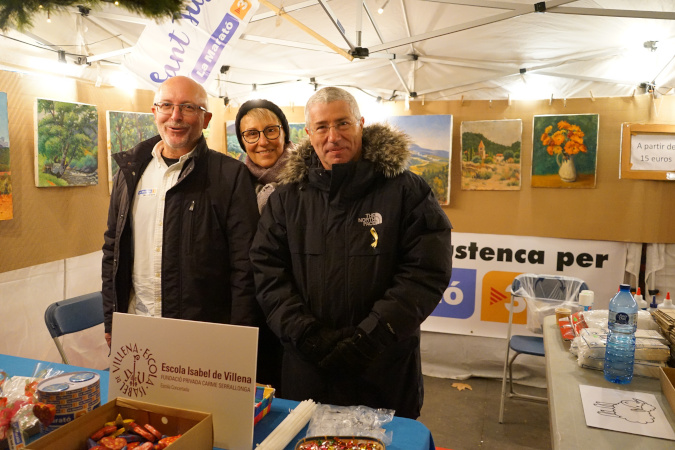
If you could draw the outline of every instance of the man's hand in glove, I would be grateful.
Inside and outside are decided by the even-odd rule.
[[[337,343],[335,349],[320,361],[319,365],[322,369],[333,371],[338,370],[342,370],[350,372],[356,372],[361,371],[372,363],[380,353],[382,353],[388,344],[394,341],[394,335],[383,329],[385,335],[378,339],[368,335],[358,327],[354,335]]]
[[[297,347],[301,354],[310,361],[316,363],[320,362],[324,357],[334,350],[336,345],[344,336],[343,332],[322,326],[317,323],[310,326],[302,336],[298,343]]]

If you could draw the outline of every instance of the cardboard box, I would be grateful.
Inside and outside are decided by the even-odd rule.
[[[213,450],[213,426],[212,415],[208,413],[179,409],[119,397],[93,410],[37,440],[24,448],[29,449],[40,449],[79,450],[85,449],[87,438],[104,426],[105,422],[114,421],[119,413],[125,419],[131,418],[140,425],[149,424],[164,434],[169,435],[183,435],[169,447],[173,450]]]
[[[675,413],[675,368],[662,367],[660,370],[660,378],[662,389],[662,391],[666,397],[670,405],[672,411]]]

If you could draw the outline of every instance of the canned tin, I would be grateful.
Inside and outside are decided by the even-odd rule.
[[[100,376],[93,372],[72,372],[45,379],[37,385],[37,394],[40,402],[55,405],[56,409],[55,419],[52,424],[48,427],[47,431],[52,431],[57,428],[68,423],[92,410],[100,405]]]

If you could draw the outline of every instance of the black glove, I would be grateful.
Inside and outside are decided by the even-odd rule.
[[[343,338],[343,332],[322,326],[316,322],[308,328],[303,334],[298,342],[297,347],[300,353],[307,359],[312,362],[317,363],[320,361],[334,349],[336,344]]]
[[[372,363],[384,350],[388,343],[393,342],[394,338],[390,332],[391,339],[387,339],[387,343],[381,341],[370,336],[358,327],[354,335],[337,343],[335,349],[319,362],[319,366],[323,369],[331,371],[345,371],[351,373],[357,373],[362,371]]]

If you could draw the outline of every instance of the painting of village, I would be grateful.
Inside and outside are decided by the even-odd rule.
[[[81,103],[73,103],[42,99],[36,99],[35,162],[35,182],[37,187],[84,186],[98,184],[98,114],[95,106]]]
[[[152,137],[158,134],[153,113],[144,113],[113,111],[107,111],[107,129],[108,169],[109,191],[112,192],[112,184],[114,175],[117,173],[118,166],[112,155],[119,152],[129,150],[139,143]]]
[[[8,127],[7,94],[0,91],[0,220],[9,220],[13,218],[12,186],[11,181],[10,158],[10,151]]]
[[[521,164],[522,122],[519,118],[514,120],[476,121],[461,122],[462,174],[461,186],[463,190],[519,190],[521,186]]]
[[[450,160],[452,128],[452,115],[425,115],[421,116],[392,116],[387,119],[388,123],[405,132],[412,140],[411,150],[412,154],[408,169],[424,178],[429,185],[441,205],[449,205],[450,199]]]

